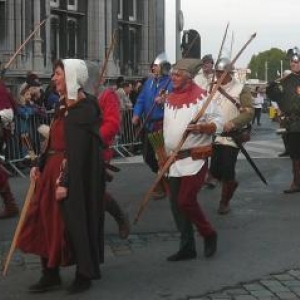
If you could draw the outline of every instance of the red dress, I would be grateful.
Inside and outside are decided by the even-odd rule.
[[[47,259],[48,263],[47,267],[51,268],[70,264],[70,249],[66,240],[65,233],[65,227],[61,215],[60,204],[55,198],[56,181],[60,172],[60,166],[64,156],[65,145],[64,143],[63,118],[59,118],[52,123],[50,134],[50,144],[48,147],[48,156],[43,170],[36,184],[36,188],[35,193],[29,207],[24,225],[22,229],[17,243],[17,247],[24,252],[35,254]]]

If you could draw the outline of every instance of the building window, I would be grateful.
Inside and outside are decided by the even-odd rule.
[[[72,18],[70,18],[69,20],[68,18],[68,23],[67,28],[68,32],[67,39],[67,49],[68,57],[71,58],[77,57],[77,41],[78,31],[77,20]]]
[[[137,70],[136,69],[138,53],[138,44],[137,31],[135,28],[131,27],[130,29],[129,27],[129,58],[128,63],[130,70],[133,73],[131,74],[135,74]]]
[[[50,0],[50,6],[55,8],[59,7],[60,3],[59,4],[59,0]]]
[[[136,21],[137,19],[137,1],[135,0],[127,0],[128,2],[128,10],[129,20],[132,21]]]
[[[67,9],[70,10],[77,11],[78,9],[78,4],[77,2],[79,1],[75,0],[68,0],[67,3]]]
[[[118,0],[118,19],[123,19],[123,0]]]
[[[119,49],[118,48],[119,57],[118,55],[120,69],[122,74],[131,76],[132,75],[138,75],[139,69],[138,71],[138,67],[139,55],[141,50],[140,43],[140,30],[138,26],[119,25],[119,43],[118,41]]]
[[[59,30],[59,21],[58,17],[52,17],[51,20],[50,40],[51,54],[51,60],[54,61],[60,57],[60,44],[59,39],[60,41]]]

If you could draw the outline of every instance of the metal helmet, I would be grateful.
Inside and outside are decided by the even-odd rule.
[[[165,52],[163,52],[158,55],[153,62],[153,65],[159,65],[161,68],[161,74],[163,75],[167,75],[169,72],[171,68],[171,65],[169,61]]]
[[[225,57],[223,57],[219,59],[216,64],[215,69],[217,71],[226,71],[231,72],[233,71],[233,67],[229,58]]]
[[[288,50],[287,53],[288,58],[293,61],[299,61],[300,59],[300,51],[298,47],[294,47],[294,48]]]

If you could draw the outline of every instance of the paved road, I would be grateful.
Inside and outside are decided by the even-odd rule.
[[[299,237],[300,219],[299,213],[300,207],[299,194],[285,195],[281,192],[290,183],[291,173],[289,159],[277,158],[277,147],[272,155],[268,151],[259,158],[254,159],[261,170],[268,179],[269,185],[265,187],[242,157],[237,163],[237,174],[240,185],[232,201],[232,212],[226,216],[219,216],[216,212],[220,195],[220,186],[213,190],[203,189],[199,195],[199,200],[219,234],[219,245],[217,255],[211,259],[205,259],[202,254],[203,243],[201,237],[197,238],[198,258],[192,261],[172,263],[166,261],[166,257],[178,249],[178,235],[175,229],[167,200],[151,201],[138,224],[132,226],[132,233],[127,241],[120,241],[116,234],[116,224],[108,215],[106,221],[106,263],[102,266],[103,278],[95,283],[92,290],[73,299],[136,300],[140,299],[151,300],[165,299],[169,300],[228,299],[248,300],[255,299],[300,299],[300,264],[299,257],[300,241]],[[138,162],[140,158],[116,160],[122,170],[111,184],[109,188],[133,220],[138,206],[144,193],[153,181],[154,177],[144,164]],[[65,299],[65,290],[34,297],[26,292],[26,287],[37,279],[40,273],[38,258],[16,252],[7,277],[0,277],[0,300],[19,299]],[[257,133],[252,139],[251,143],[257,143],[255,149],[261,149],[260,145],[266,149],[273,143],[280,145],[281,140],[275,133],[275,125],[264,119],[262,128],[257,128]],[[3,257],[8,247],[17,220],[2,220],[0,228],[0,256]],[[28,185],[28,179],[13,178],[11,182],[16,195],[21,203]],[[62,270],[63,286],[67,286],[73,278],[73,267]]]

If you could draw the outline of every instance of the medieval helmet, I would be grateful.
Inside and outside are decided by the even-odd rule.
[[[287,53],[288,58],[293,61],[299,61],[300,59],[300,51],[298,47],[294,47],[294,48],[288,50]]]
[[[161,69],[161,74],[163,75],[167,75],[169,72],[171,68],[171,65],[169,61],[165,52],[163,52],[158,55],[153,62],[153,65],[159,65]]]
[[[229,58],[225,57],[223,57],[219,59],[216,64],[215,69],[217,71],[226,71],[231,72],[233,71],[233,67]]]

